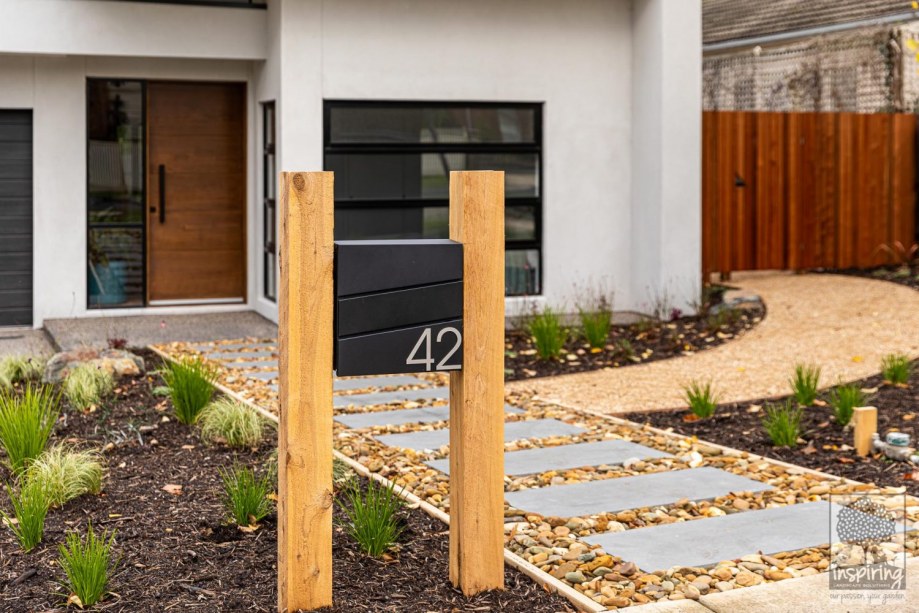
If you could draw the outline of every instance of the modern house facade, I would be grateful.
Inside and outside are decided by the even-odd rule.
[[[570,5],[549,0],[266,0],[141,1],[137,0],[0,0],[0,326],[41,326],[45,319],[250,309],[276,321],[278,209],[276,184],[278,171],[335,170],[336,239],[446,237],[447,178],[451,170],[497,169],[506,171],[506,288],[509,312],[544,302],[570,310],[581,287],[602,284],[614,292],[616,310],[641,311],[662,294],[685,309],[700,286],[700,209],[701,13],[699,0],[584,0]]]

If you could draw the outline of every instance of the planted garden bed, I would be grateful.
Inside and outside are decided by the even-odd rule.
[[[505,374],[508,381],[581,372],[606,368],[617,368],[685,355],[715,347],[739,336],[759,323],[766,314],[762,305],[750,305],[743,308],[726,308],[701,316],[682,316],[675,312],[669,322],[649,318],[630,325],[613,325],[604,341],[592,348],[577,325],[565,330],[563,345],[557,357],[548,359],[540,357],[533,333],[525,329],[518,332],[509,332],[506,341]]]
[[[78,410],[65,403],[49,446],[59,443],[101,450],[106,474],[100,495],[86,494],[48,512],[42,542],[25,554],[8,526],[0,526],[0,600],[3,610],[28,611],[63,610],[69,594],[61,585],[58,545],[73,531],[83,536],[90,521],[96,532],[116,530],[112,554],[119,562],[107,590],[111,592],[98,607],[113,611],[216,610],[274,611],[276,607],[277,530],[273,510],[253,528],[241,530],[231,523],[224,505],[221,472],[236,466],[251,467],[258,476],[270,471],[274,432],[253,449],[235,450],[221,444],[204,444],[197,429],[177,422],[170,400],[152,392],[164,382],[156,375],[122,378],[108,399],[87,410]],[[506,570],[506,590],[467,599],[448,582],[448,528],[419,510],[403,509],[399,513],[403,531],[396,548],[382,559],[371,558],[336,524],[334,536],[335,611],[402,611],[457,610],[556,611],[571,610],[565,599],[549,594],[515,570]],[[142,353],[149,367],[158,367],[160,360],[154,353]],[[1,479],[11,483],[13,476],[5,465],[0,471]],[[10,514],[9,500],[3,499],[0,508]],[[336,519],[344,519],[342,508],[336,506]]]
[[[909,493],[919,496],[919,471],[911,463],[891,460],[881,454],[873,453],[864,458],[857,455],[853,447],[852,427],[844,427],[837,421],[832,405],[834,389],[820,393],[815,404],[802,409],[799,440],[794,447],[779,447],[774,444],[763,425],[764,415],[768,407],[782,405],[792,397],[756,400],[751,402],[719,404],[712,417],[697,420],[688,409],[672,411],[627,414],[622,417],[659,428],[672,430],[690,436],[851,479],[881,486],[906,487]],[[865,404],[877,407],[878,430],[883,438],[889,431],[908,432],[915,446],[919,432],[919,364],[913,362],[907,385],[895,385],[884,381],[882,374],[854,382],[854,386],[863,392]]]
[[[915,260],[909,264],[890,266],[884,266],[871,269],[829,269],[822,271],[831,274],[839,274],[884,280],[896,283],[919,290],[919,260]]]

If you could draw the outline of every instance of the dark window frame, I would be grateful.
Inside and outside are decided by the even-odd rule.
[[[262,158],[261,162],[262,182],[262,212],[263,216],[262,247],[262,263],[263,273],[262,294],[265,299],[277,303],[277,226],[278,222],[275,177],[268,174],[268,160],[272,157],[272,167],[277,170],[277,106],[275,100],[261,102],[260,107],[262,118]],[[268,209],[271,210],[271,224],[268,223]],[[270,278],[274,280],[273,284],[269,283]],[[270,291],[272,284],[275,292]],[[267,139],[270,133],[272,139]],[[274,193],[275,197],[269,197]]]
[[[326,99],[323,103],[323,146],[324,168],[329,169],[327,158],[330,154],[369,153],[462,153],[466,154],[489,153],[528,153],[537,155],[538,196],[506,198],[505,207],[518,206],[529,206],[534,208],[534,239],[505,239],[505,250],[523,251],[536,250],[538,265],[537,291],[533,294],[508,294],[514,296],[542,295],[545,284],[545,273],[543,251],[544,166],[543,151],[543,103],[504,101],[499,102],[418,100],[370,100]],[[533,143],[363,143],[357,142],[333,143],[331,136],[331,110],[342,108],[516,108],[530,110],[534,113]],[[335,208],[366,208],[370,205],[382,208],[412,208],[448,206],[448,199],[399,199],[382,198],[341,201],[336,200]]]
[[[128,78],[88,77],[85,83],[85,115],[86,127],[85,158],[87,162],[85,177],[85,200],[86,205],[85,226],[86,249],[85,254],[86,276],[86,310],[137,309],[149,306],[147,287],[147,222],[148,218],[147,183],[147,151],[148,147],[146,130],[147,124],[147,79]],[[99,222],[91,224],[89,207],[90,199],[90,138],[89,133],[91,84],[99,81],[104,82],[122,81],[139,83],[141,87],[141,120],[144,127],[144,145],[142,149],[141,167],[143,171],[141,198],[143,215],[141,222],[132,224]],[[141,275],[141,281],[143,289],[141,304],[133,305],[95,305],[91,304],[89,266],[91,233],[94,228],[130,228],[141,228],[141,253],[143,265]]]

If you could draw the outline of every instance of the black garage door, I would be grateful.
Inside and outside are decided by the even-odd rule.
[[[0,110],[0,326],[32,325],[32,111],[14,110]]]

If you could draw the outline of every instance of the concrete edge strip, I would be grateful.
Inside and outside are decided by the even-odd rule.
[[[542,587],[553,593],[559,593],[571,602],[578,610],[589,613],[598,613],[607,609],[563,582],[542,571],[537,567],[505,548],[504,553],[504,563],[518,570]],[[407,489],[400,486],[380,475],[371,472],[358,462],[333,449],[333,455],[365,478],[373,479],[388,487],[392,486],[397,495],[412,506],[416,506],[432,517],[448,525],[450,523],[448,514],[414,495]],[[215,383],[215,388],[221,392],[248,406],[275,424],[279,424],[279,417],[219,383]],[[147,347],[163,359],[175,362],[173,358],[152,346]]]

